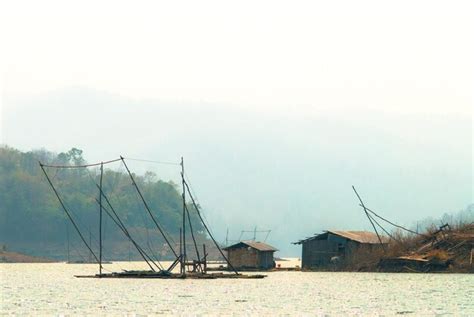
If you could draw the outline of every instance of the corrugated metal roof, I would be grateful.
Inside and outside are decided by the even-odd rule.
[[[225,250],[232,249],[236,247],[241,244],[243,244],[253,248],[260,251],[277,251],[279,250],[265,243],[256,241],[242,241],[240,242],[230,246],[223,248]]]
[[[347,238],[347,239],[362,243],[375,244],[379,244],[380,242],[376,234],[371,232],[365,231],[345,231],[327,230],[327,232]],[[381,239],[383,243],[388,243],[388,239],[385,237],[381,236]]]
[[[316,239],[321,236],[329,233],[346,238],[347,239],[361,243],[370,244],[379,244],[380,242],[376,234],[371,232],[365,231],[351,231],[329,230],[325,230],[324,233],[316,234],[312,237],[306,238],[293,243],[294,244],[300,244],[306,241]],[[381,239],[383,243],[388,243],[389,239],[381,235]]]

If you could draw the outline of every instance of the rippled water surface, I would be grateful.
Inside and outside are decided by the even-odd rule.
[[[170,315],[330,315],[338,316],[345,315],[453,315],[474,316],[474,276],[458,274],[410,274],[354,273],[280,272],[268,273],[268,277],[262,280],[230,280],[226,279],[208,280],[110,279],[77,279],[74,274],[93,274],[97,272],[96,265],[55,263],[51,264],[0,264],[1,315],[155,315],[159,314]],[[112,270],[139,268],[140,263],[114,263],[105,267]]]

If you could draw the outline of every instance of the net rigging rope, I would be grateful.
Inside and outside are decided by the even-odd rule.
[[[59,189],[56,188],[56,189],[58,193],[62,198],[63,203],[66,207],[67,209],[78,225],[82,230],[89,234],[90,240],[89,246],[92,248],[98,248],[99,243],[97,238],[96,237],[92,232],[90,229],[90,226],[87,226],[78,215],[80,213],[75,210],[75,209],[71,207],[69,203],[65,198],[67,195],[62,194]],[[93,247],[92,242],[96,244]]]
[[[98,175],[97,174],[97,170],[95,170],[96,174],[95,177],[93,177],[89,169],[90,168],[85,168],[88,174],[91,181],[95,186],[95,187],[100,188],[95,179]],[[107,223],[108,217],[105,217],[104,221],[103,232],[103,241],[105,241],[105,234],[107,226]],[[107,250],[106,252],[103,248],[103,257],[108,259],[109,255],[111,259],[112,258],[112,254]],[[98,243],[97,241],[94,242]],[[96,239],[95,237],[94,239]]]
[[[120,161],[122,159],[113,159],[115,160],[106,161],[97,163],[80,165],[53,165],[43,164],[43,167],[54,168],[63,168],[67,169],[78,168],[84,168],[88,167],[99,166],[102,164],[106,165],[114,162]]]
[[[96,181],[95,181],[90,172],[89,168],[104,165],[110,164],[116,162],[121,161],[121,167],[124,163],[124,159],[151,163],[168,165],[179,166],[179,163],[160,161],[139,159],[135,158],[128,158],[122,157],[117,159],[95,163],[90,164],[74,165],[66,165],[42,164],[40,165],[46,168],[53,168],[57,169],[53,179],[55,179],[60,169],[72,169],[85,168],[91,180],[97,185]],[[91,239],[97,247],[98,242],[96,237],[92,234],[91,230],[87,228],[78,216],[76,212],[72,212],[77,220],[81,225],[81,226],[85,227],[85,231],[89,233]],[[163,230],[171,242],[176,245],[172,235],[165,230]],[[112,191],[114,191],[118,181],[116,179],[112,187]],[[73,211],[67,203],[66,203],[68,210]],[[117,175],[116,178],[120,178],[120,175]],[[147,242],[149,248],[150,248],[149,241]],[[156,260],[161,266],[157,258]],[[156,258],[156,255],[152,255]],[[89,246],[92,248],[92,245]],[[148,229],[147,234],[148,236]]]
[[[150,234],[149,229],[143,213],[140,213],[141,218],[143,223],[143,226],[145,230],[146,236],[146,245],[148,250],[153,258],[152,258],[158,265],[161,270],[163,270],[164,269],[155,253],[154,253],[151,239],[150,238]],[[143,204],[138,204],[141,205]]]
[[[393,240],[400,243],[401,241],[392,236],[371,214],[368,214],[368,217],[372,219],[373,222],[374,220],[374,223],[378,225],[389,237]]]
[[[74,250],[76,254],[81,258],[84,263],[88,262],[88,261],[81,253],[76,247],[73,242],[74,241],[70,241],[69,245],[73,252]],[[69,261],[71,262],[70,259]]]
[[[148,231],[148,226],[147,228],[146,223],[142,214],[140,213],[147,235],[147,242],[148,250],[151,254],[153,257],[154,262],[158,264],[158,268],[162,270],[164,269],[162,264],[161,263],[153,250],[153,246],[152,248],[150,239]],[[116,196],[115,190],[117,185],[122,181],[122,176],[124,166],[122,160],[121,163],[119,167],[120,171],[117,171],[114,180],[113,179],[112,191],[109,195],[109,197],[114,196]],[[132,189],[133,193],[134,191],[137,197],[139,195]],[[129,187],[133,187],[132,185]]]
[[[205,213],[202,212],[203,210],[195,191],[191,183],[187,174],[187,173],[184,174],[185,178],[187,187],[190,192],[191,196],[194,198],[194,202],[196,203],[200,210],[196,210],[201,216],[203,218],[203,222],[205,222],[208,228],[208,229],[212,235],[215,235],[213,231],[210,228],[209,222],[205,214]]]
[[[187,188],[190,193],[190,195],[198,207],[201,207],[198,209],[194,208],[194,206],[193,205],[193,209],[196,209],[196,212],[200,214],[203,219],[202,219],[205,224],[207,225],[209,232],[210,230],[211,235],[215,235],[214,234],[210,228],[209,222],[206,217],[206,215],[201,211],[203,211],[202,206],[199,201],[193,188],[192,184],[190,183],[188,175],[186,173],[184,174],[185,178],[185,183]]]
[[[93,177],[89,168],[90,167],[98,166],[104,164],[109,164],[115,162],[120,161],[120,159],[115,159],[117,160],[112,160],[104,162],[91,164],[81,165],[68,166],[62,165],[50,165],[44,164],[41,166],[51,168],[55,168],[56,170],[53,180],[55,179],[59,171],[63,169],[79,168],[83,168],[86,170],[89,177],[93,183],[97,185]],[[84,223],[78,215],[78,214],[69,204],[66,200],[63,200],[63,203],[74,217],[86,233],[89,233],[90,241],[89,248],[97,248],[99,244],[98,240],[89,228]],[[56,189],[59,195],[60,190]],[[60,195],[64,197],[66,195]]]
[[[422,236],[427,236],[423,234],[422,234],[406,228],[400,225],[398,225],[384,218],[376,213],[372,210],[367,207],[365,207],[365,209],[377,217],[386,222],[390,224],[395,227],[399,228],[408,232]]]
[[[169,165],[179,166],[181,164],[172,162],[159,161],[151,160],[141,159],[125,157],[123,158],[127,160],[136,161],[145,162],[158,164]]]
[[[158,219],[156,214],[154,214],[156,220],[160,226],[161,229],[166,236],[165,238],[167,238],[174,246],[178,245],[171,234],[170,234],[162,224],[160,220]],[[137,200],[138,205],[137,206],[138,209],[142,209],[138,207],[143,205],[143,211],[146,212],[146,205],[145,207],[141,201],[141,197],[137,190],[135,190],[135,188],[132,181],[131,181],[130,186],[132,188],[131,192],[135,192],[135,196]],[[143,222],[145,226],[145,228],[147,228],[145,224],[144,216],[140,213]]]

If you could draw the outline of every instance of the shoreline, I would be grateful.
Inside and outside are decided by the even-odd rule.
[[[32,256],[20,253],[7,251],[0,251],[0,263],[58,263],[60,262],[53,259],[42,257]]]

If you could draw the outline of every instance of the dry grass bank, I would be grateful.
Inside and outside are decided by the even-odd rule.
[[[423,233],[418,235],[412,234],[404,234],[400,231],[394,233],[389,243],[384,252],[380,250],[373,252],[355,255],[346,268],[347,270],[370,271],[397,272],[447,272],[474,273],[474,223],[464,224],[460,223],[453,226],[447,224],[437,228],[434,226],[430,228]]]

